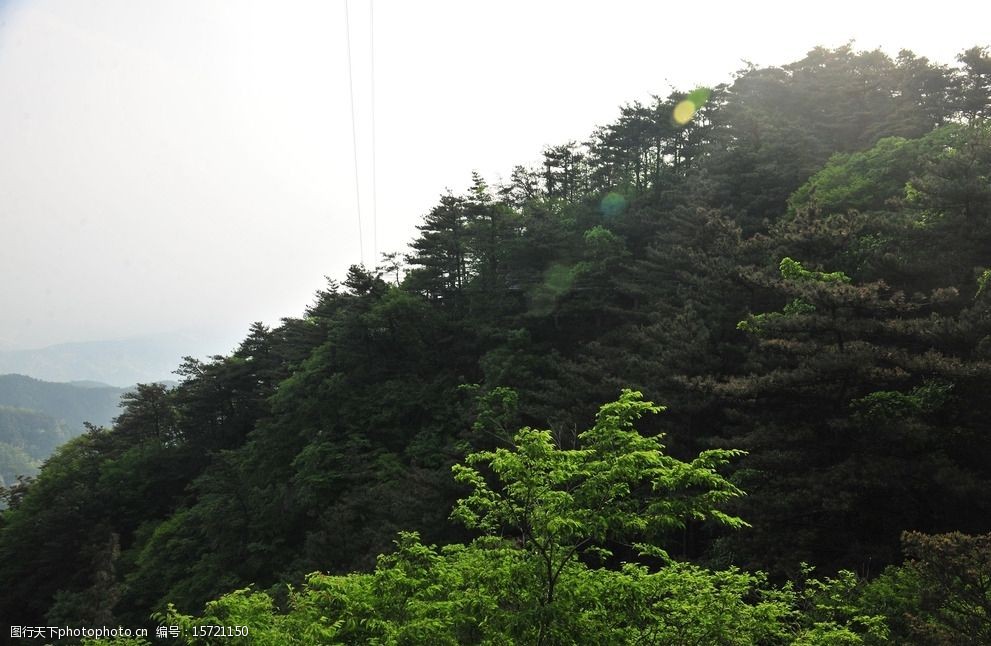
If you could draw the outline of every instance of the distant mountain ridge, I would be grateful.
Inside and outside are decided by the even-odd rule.
[[[71,435],[82,433],[84,421],[97,425],[109,425],[119,411],[120,397],[130,389],[90,385],[80,386],[67,383],[53,383],[18,374],[0,375],[0,406],[37,412],[64,423]]]
[[[151,336],[123,339],[65,343],[36,349],[0,350],[0,374],[20,374],[51,382],[77,383],[82,386],[101,385],[128,386],[139,383],[157,382],[169,379],[180,364],[184,356],[190,355],[199,357],[228,352],[231,348],[215,333],[198,334],[177,332]]]

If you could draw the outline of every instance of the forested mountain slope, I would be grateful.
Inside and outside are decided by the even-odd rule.
[[[128,390],[100,384],[84,383],[80,384],[49,382],[18,374],[0,375],[0,405],[34,410],[62,421],[73,435],[81,433],[86,422],[99,426],[109,426],[119,411],[120,398]]]
[[[711,93],[685,125],[671,118],[684,93],[623,107],[617,121],[594,131],[587,142],[547,148],[542,168],[516,168],[506,186],[490,187],[477,175],[465,194],[445,194],[426,217],[408,256],[390,255],[375,269],[358,267],[319,294],[304,316],[270,329],[258,324],[232,355],[184,364],[179,387],[139,386],[111,430],[89,432],[60,449],[32,484],[8,493],[13,508],[0,516],[0,614],[25,623],[141,622],[171,601],[183,612],[198,612],[207,600],[239,587],[301,581],[306,572],[368,569],[402,530],[417,530],[427,544],[465,541],[470,535],[447,521],[454,502],[466,492],[449,474],[466,452],[494,448],[524,424],[550,429],[558,447],[573,448],[600,405],[629,387],[668,407],[665,416],[641,420],[641,432],[666,434],[667,451],[682,460],[716,446],[748,451],[732,464],[732,481],[745,492],[726,509],[753,527],[732,532],[685,517],[683,529],[655,540],[674,557],[711,565],[762,568],[775,577],[797,576],[804,560],[829,573],[844,567],[868,576],[901,559],[901,532],[991,532],[991,400],[991,129],[991,62],[985,49],[970,49],[950,68],[903,51],[897,58],[845,48],[812,50],[805,59],[779,67],[746,69]]]
[[[36,411],[0,405],[0,487],[12,486],[16,481],[18,476],[34,476],[43,459],[47,457],[61,444],[71,437],[64,425],[55,419]]]
[[[119,412],[120,397],[125,390],[97,384],[76,385],[65,383],[51,383],[20,375],[0,375],[0,486],[13,486],[18,476],[34,475],[43,461],[61,444],[84,431],[84,423],[107,426]]]

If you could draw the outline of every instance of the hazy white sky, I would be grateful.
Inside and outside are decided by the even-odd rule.
[[[360,259],[353,167],[344,0],[262,2],[249,0],[0,0],[0,349],[140,335],[178,329],[242,333],[250,322],[299,314],[328,275],[337,278]],[[474,168],[494,183],[515,164],[536,161],[542,147],[584,137],[597,125],[612,121],[620,104],[681,88],[728,81],[742,63],[781,64],[796,60],[817,43],[835,47],[853,39],[859,48],[908,49],[948,64],[964,48],[990,41],[991,4],[970,2],[798,2],[454,2],[375,2],[375,72],[378,180],[377,252],[403,250],[420,218],[446,188],[464,189]],[[375,264],[372,226],[369,1],[350,0],[365,263]]]

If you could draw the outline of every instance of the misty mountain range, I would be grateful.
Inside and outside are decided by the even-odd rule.
[[[76,382],[77,386],[89,383],[127,387],[135,384],[170,380],[174,378],[173,372],[180,364],[184,356],[190,355],[200,358],[210,355],[228,352],[231,348],[221,340],[219,334],[199,335],[180,333],[169,333],[128,339],[65,343],[37,349],[0,350],[0,374],[18,374],[53,382]]]

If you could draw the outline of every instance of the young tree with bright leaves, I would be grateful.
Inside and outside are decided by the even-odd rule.
[[[682,529],[688,520],[711,520],[736,529],[747,525],[743,520],[718,510],[722,503],[742,495],[742,491],[716,471],[730,460],[743,454],[740,450],[710,449],[687,463],[665,454],[661,436],[644,437],[633,426],[644,414],[661,412],[664,408],[643,400],[640,392],[624,390],[619,400],[601,407],[593,427],[579,435],[580,448],[562,449],[555,444],[550,431],[525,428],[516,434],[512,447],[470,454],[463,465],[454,466],[455,478],[473,489],[471,494],[458,502],[452,516],[473,528],[492,534],[510,533],[539,564],[540,605],[549,610],[554,604],[557,584],[566,567],[587,552],[609,557],[608,541],[648,540],[636,545],[643,554],[668,558],[665,552],[651,543],[668,531]],[[550,613],[541,617],[541,643]],[[492,483],[482,471],[492,473]]]

